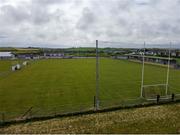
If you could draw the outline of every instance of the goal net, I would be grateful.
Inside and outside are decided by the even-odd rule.
[[[144,85],[142,88],[142,96],[147,99],[155,99],[157,96],[158,95],[161,97],[165,97],[168,93],[166,91],[167,86],[166,88],[167,85],[165,84],[158,84],[156,85]]]

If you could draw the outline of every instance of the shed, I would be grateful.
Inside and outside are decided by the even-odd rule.
[[[0,52],[0,59],[8,59],[13,58],[14,55],[10,52]]]

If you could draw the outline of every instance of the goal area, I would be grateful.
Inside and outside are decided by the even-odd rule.
[[[169,48],[164,48],[164,49],[166,53],[166,57],[161,57],[154,55],[156,56],[149,56],[149,55],[145,47],[145,43],[144,41],[144,46],[142,52],[141,51],[142,68],[142,72],[141,89],[141,97],[147,99],[156,99],[158,95],[158,97],[166,98],[169,97],[170,92],[169,89],[169,76],[171,60],[171,44],[170,42]],[[165,67],[167,67],[166,76],[166,80],[165,80],[161,78],[163,82],[162,84],[159,84],[158,81],[151,85],[147,85],[147,81],[145,85],[144,82],[144,76],[145,64],[146,60],[148,63],[149,61],[155,63],[162,64],[163,66],[166,65]],[[152,48],[150,44],[149,48]],[[155,80],[156,82],[156,79]]]
[[[157,84],[153,85],[144,85],[142,88],[142,96],[147,99],[156,99],[157,95],[161,96],[159,97],[163,97],[167,96],[168,92],[167,94],[167,90],[168,86],[165,84]]]

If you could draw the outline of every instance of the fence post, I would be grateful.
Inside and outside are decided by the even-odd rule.
[[[29,119],[33,118],[32,117],[32,111],[30,111],[29,114]]]
[[[6,114],[2,113],[2,125],[5,121],[5,115]]]
[[[55,106],[55,117],[57,115],[56,110],[57,110]]]
[[[160,97],[160,95],[157,95],[157,103],[159,103]]]
[[[94,105],[94,109],[96,109],[96,97],[95,95],[93,100],[95,101],[93,101]]]
[[[175,95],[176,94],[172,93],[172,101],[174,101]]]

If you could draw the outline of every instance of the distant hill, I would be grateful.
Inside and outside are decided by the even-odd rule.
[[[41,51],[41,49],[37,48],[20,48],[6,47],[0,47],[0,52],[12,52],[17,54],[20,53],[37,53]]]
[[[16,51],[16,49],[11,47],[0,47],[0,52],[5,52],[9,51],[12,52]]]

